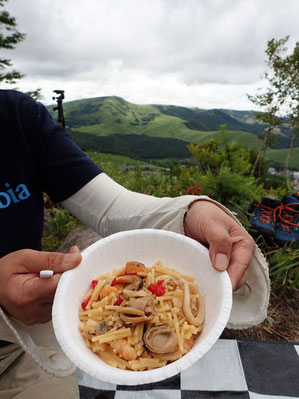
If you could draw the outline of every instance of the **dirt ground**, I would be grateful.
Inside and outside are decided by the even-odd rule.
[[[258,339],[276,341],[299,342],[299,290],[295,290],[292,292],[285,293],[279,297],[273,293],[271,293],[270,300],[267,319],[261,324],[255,327],[243,330],[231,330],[225,329],[222,335],[222,338],[241,338]]]

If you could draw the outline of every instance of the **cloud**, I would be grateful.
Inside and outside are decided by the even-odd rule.
[[[151,98],[164,99],[176,104],[186,102],[195,105],[203,97],[195,95],[198,91],[210,96],[206,103],[221,107],[226,103],[249,105],[244,89],[254,87],[259,81],[264,68],[266,42],[273,37],[279,38],[289,34],[294,42],[298,37],[297,17],[299,9],[298,0],[250,0],[211,0],[207,1],[191,0],[84,0],[25,0],[10,0],[6,7],[16,18],[20,31],[27,33],[27,39],[12,52],[7,53],[14,63],[27,76],[19,85],[39,84],[47,89],[59,83],[67,87],[72,98],[82,92],[95,96],[110,94],[122,95],[127,99],[149,103]],[[215,87],[223,94],[227,87],[227,96],[215,95]],[[230,96],[239,95],[243,91],[244,101]]]

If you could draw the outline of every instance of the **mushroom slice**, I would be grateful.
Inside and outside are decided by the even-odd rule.
[[[143,339],[144,343],[150,352],[160,354],[172,353],[177,351],[179,347],[177,337],[172,327],[166,323],[160,325],[154,326],[148,329],[144,335]]]
[[[142,288],[143,286],[143,279],[140,277],[136,275],[122,275],[124,276],[119,276],[115,278],[116,285],[117,284],[125,284],[124,288],[127,290],[136,291]]]
[[[124,303],[122,311],[120,313],[120,319],[128,323],[137,323],[151,320],[153,316],[154,312],[154,304],[152,299],[148,296],[144,296],[140,297],[133,297]]]
[[[194,316],[191,310],[190,303],[190,291],[188,282],[184,279],[182,279],[183,284],[184,288],[183,311],[185,317],[189,323],[197,327],[199,327],[203,324],[205,317],[205,310],[204,301],[200,293],[198,291],[199,297],[197,300],[197,314]]]

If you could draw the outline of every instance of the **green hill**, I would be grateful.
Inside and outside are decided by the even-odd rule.
[[[201,143],[211,138],[219,136],[219,127],[224,123],[227,127],[229,140],[234,140],[242,144],[255,149],[259,149],[265,126],[258,122],[253,111],[240,111],[220,109],[205,110],[197,108],[191,108],[168,105],[139,105],[130,103],[119,97],[112,96],[78,100],[64,103],[64,113],[67,126],[79,144],[90,150],[97,148],[101,151],[109,151],[131,156],[132,152],[143,159],[170,157],[186,157],[186,145],[191,142],[196,143]],[[287,148],[291,132],[284,127],[277,132],[278,142],[272,147],[278,149]],[[281,157],[280,162],[284,161],[283,152],[269,152],[270,156]],[[53,107],[48,107],[55,119]],[[89,134],[85,138],[81,134]],[[299,147],[299,139],[295,146]],[[168,139],[173,139],[167,143]]]
[[[284,161],[286,158],[287,153],[287,149],[268,149],[266,152],[266,159],[273,162],[273,166],[275,166],[275,164],[280,165],[278,166],[284,165]],[[299,170],[299,148],[297,147],[292,150],[289,163],[289,168],[292,169]]]
[[[229,115],[222,110],[205,110],[168,105],[138,105],[130,103],[119,97],[101,97],[96,98],[66,102],[64,105],[65,118],[70,129],[80,130],[99,135],[124,132],[136,134],[144,134],[161,135],[154,130],[167,127],[167,136],[173,131],[173,136],[180,132],[189,132],[193,130],[199,132],[218,131],[220,124],[226,124],[228,129],[234,131],[247,131],[253,133],[260,133],[263,129],[263,125],[245,123]]]

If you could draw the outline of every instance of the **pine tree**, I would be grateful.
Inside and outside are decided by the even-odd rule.
[[[285,45],[289,39],[289,35],[281,39],[272,39],[268,41],[266,51],[267,59],[266,64],[268,68],[264,74],[264,77],[268,84],[268,86],[264,92],[254,96],[248,95],[248,98],[255,104],[261,107],[264,111],[257,114],[258,119],[263,122],[269,124],[265,132],[264,139],[251,173],[253,175],[255,171],[262,153],[264,153],[271,137],[271,133],[275,127],[282,123],[286,123],[293,130],[293,134],[290,140],[285,166],[285,174],[287,171],[290,154],[297,137],[299,129],[298,119],[299,107],[299,43],[297,42],[292,52],[286,56],[288,49]]]
[[[25,39],[25,35],[17,30],[16,19],[9,14],[6,10],[0,11],[0,49],[11,50],[15,48],[17,44]],[[14,69],[10,70],[9,68],[13,66],[10,59],[0,57],[0,82],[4,82],[6,83],[13,84],[19,79],[23,77],[21,73]],[[0,0],[0,7],[4,7],[4,3],[8,0]]]

